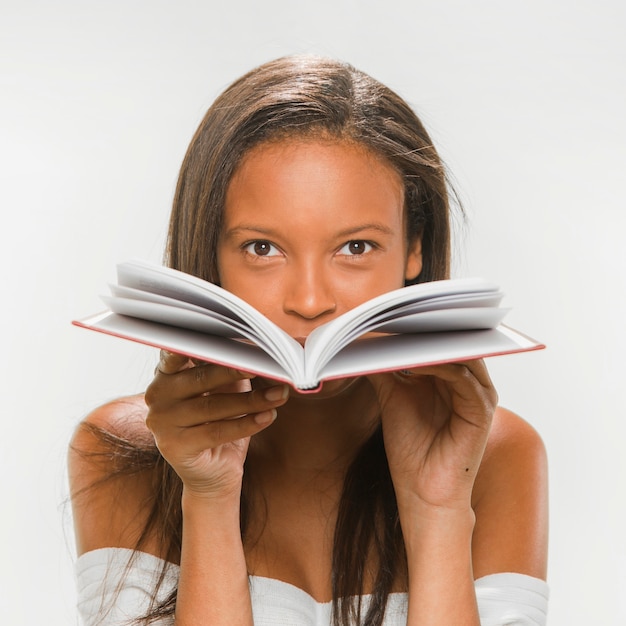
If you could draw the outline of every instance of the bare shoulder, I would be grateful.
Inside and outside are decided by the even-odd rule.
[[[477,477],[473,497],[473,505],[476,515],[473,551],[475,576],[506,571],[518,572],[541,578],[546,578],[548,527],[548,479],[546,450],[541,438],[535,429],[518,415],[504,408],[497,408],[492,428],[479,473]]]
[[[492,472],[496,475],[500,475],[505,466],[509,464],[538,465],[544,465],[546,458],[545,446],[540,436],[533,426],[516,414],[509,410],[499,406],[495,413],[489,438],[483,460],[483,472],[488,473]]]
[[[157,455],[151,435],[145,425],[146,406],[142,395],[121,398],[102,405],[85,417],[76,429],[71,441],[68,453],[68,472],[78,554],[104,547],[134,548],[144,526],[150,508],[154,481],[149,459]]]
[[[147,441],[150,433],[146,427],[145,420],[148,409],[142,393],[137,395],[118,398],[100,406],[89,413],[81,422],[75,432],[71,448],[77,447],[89,451],[95,451],[102,442],[99,438],[91,436],[98,429],[122,437],[139,444]]]
[[[150,442],[150,434],[145,424],[147,409],[142,394],[120,398],[108,402],[89,413],[78,425],[71,440],[69,455],[69,463],[70,479],[80,481],[85,471],[91,474],[99,471],[95,468],[99,466],[103,474],[112,474],[114,459],[107,455],[111,447],[108,442],[115,440],[120,442],[125,441],[132,446],[147,446]]]

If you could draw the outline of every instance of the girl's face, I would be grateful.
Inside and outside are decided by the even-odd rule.
[[[404,210],[403,186],[399,175],[388,165],[368,150],[354,143],[317,140],[289,140],[259,145],[247,154],[229,186],[226,197],[224,223],[218,246],[218,266],[221,285],[251,304],[294,338],[303,341],[313,329],[377,295],[403,286],[405,279],[414,279],[421,271],[421,240],[407,243]]]

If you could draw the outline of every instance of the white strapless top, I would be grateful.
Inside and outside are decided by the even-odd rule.
[[[157,577],[165,564],[167,570],[158,596],[160,600],[168,596],[177,583],[179,567],[146,553],[137,553],[129,569],[130,550],[118,548],[104,548],[83,554],[76,562],[76,575],[78,595],[78,610],[84,626],[121,626],[129,619],[142,615],[149,605]],[[478,579],[475,583],[477,599],[482,626],[546,626],[548,587],[545,581],[517,573],[499,573]],[[254,622],[255,626],[331,626],[331,602],[324,603],[318,602],[306,592],[288,583],[269,578],[250,576],[250,585]],[[392,593],[389,597],[383,626],[406,626],[407,593]],[[173,626],[173,618],[158,621],[159,626]],[[366,595],[363,599],[363,610],[367,610],[370,598]]]

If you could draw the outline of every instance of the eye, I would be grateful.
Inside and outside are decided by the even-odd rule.
[[[353,256],[357,255],[361,255],[368,252],[372,250],[374,246],[369,242],[362,240],[352,240],[347,243],[340,249],[339,253],[345,255]]]
[[[280,254],[280,253],[276,247],[268,241],[264,240],[258,240],[251,242],[247,243],[243,248],[245,252],[254,256],[262,256],[266,257],[271,256],[276,256]]]

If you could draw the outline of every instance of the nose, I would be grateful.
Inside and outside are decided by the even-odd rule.
[[[313,320],[334,313],[337,308],[334,290],[329,279],[324,272],[312,268],[295,270],[292,272],[285,287],[283,309],[288,315],[296,315],[304,319]]]

